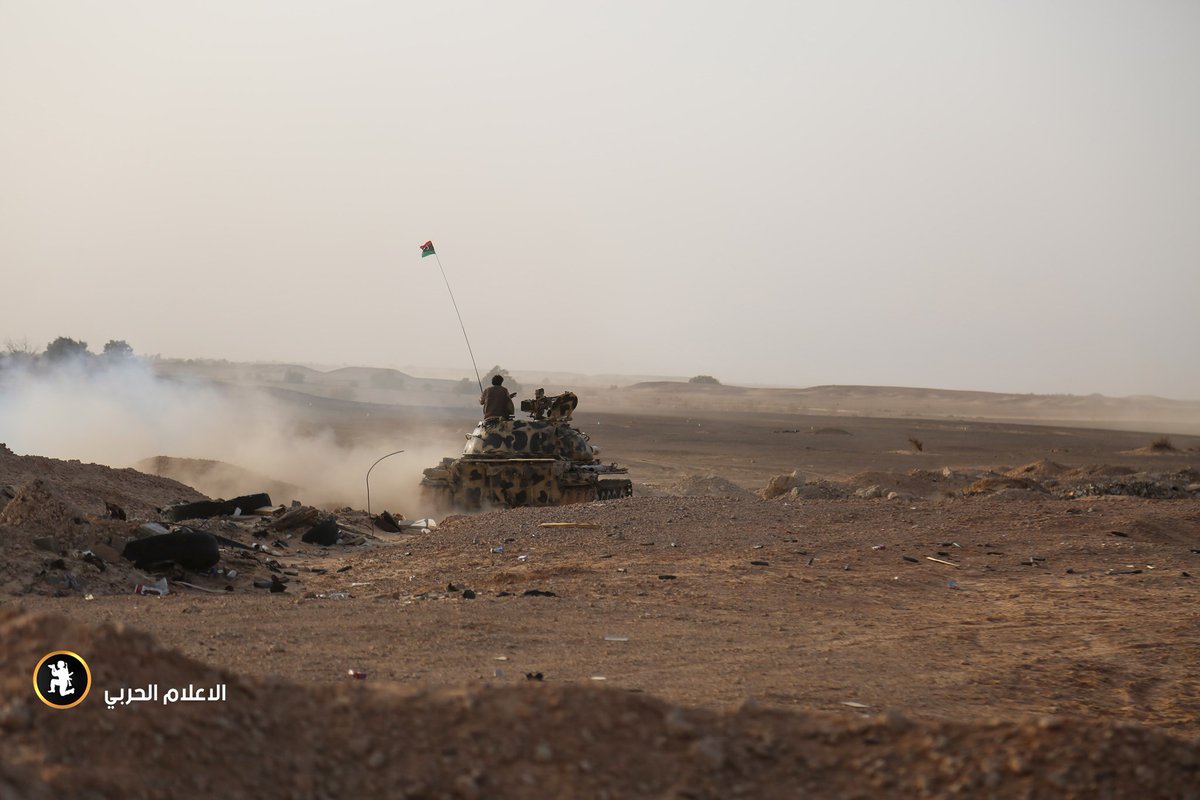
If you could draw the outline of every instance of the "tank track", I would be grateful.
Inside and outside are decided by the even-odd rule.
[[[610,479],[598,481],[596,497],[597,500],[609,500],[632,496],[632,481],[628,480],[621,480]]]

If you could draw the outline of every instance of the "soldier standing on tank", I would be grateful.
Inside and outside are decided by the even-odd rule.
[[[484,422],[490,422],[511,418],[514,413],[514,405],[512,401],[512,397],[503,386],[503,377],[497,374],[492,377],[491,386],[481,393],[480,403],[484,408]]]

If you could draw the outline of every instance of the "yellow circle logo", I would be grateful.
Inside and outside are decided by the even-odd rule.
[[[45,655],[38,663],[33,673],[33,681],[35,692],[40,700],[51,708],[60,709],[72,708],[82,702],[90,691],[91,683],[90,669],[82,657],[72,651],[60,650]]]

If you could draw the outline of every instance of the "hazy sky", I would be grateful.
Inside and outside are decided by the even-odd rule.
[[[125,339],[141,354],[337,364],[460,366],[468,375],[470,362],[437,264],[417,247],[432,237],[456,295],[480,368],[716,376],[726,382],[785,384],[864,383],[1014,391],[1200,396],[1200,3],[1180,2],[561,2],[69,2],[0,0],[0,340],[26,338],[39,348],[59,334],[87,340],[95,352],[109,339]]]

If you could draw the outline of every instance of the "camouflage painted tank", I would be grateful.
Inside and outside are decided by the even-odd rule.
[[[532,419],[497,419],[481,421],[468,437],[460,458],[445,458],[438,466],[425,469],[421,486],[438,510],[557,505],[630,496],[633,484],[627,479],[604,479],[600,476],[626,473],[627,469],[598,461],[599,448],[591,444],[588,436],[570,425],[571,416],[579,401],[572,391],[547,397],[540,388],[533,399],[521,401],[520,406]]]

